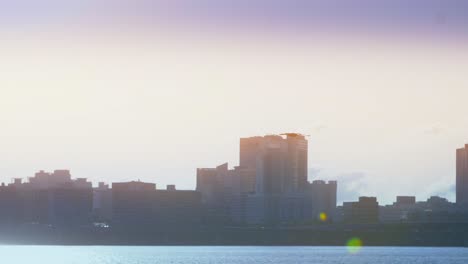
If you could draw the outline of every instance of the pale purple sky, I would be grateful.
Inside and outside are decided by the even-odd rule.
[[[225,0],[173,0],[169,1],[153,0],[88,0],[72,1],[44,0],[40,1],[32,0],[21,0],[9,1],[1,0],[0,5],[0,17],[2,21],[8,21],[13,24],[42,23],[61,23],[76,22],[97,24],[109,21],[120,23],[133,23],[138,22],[157,23],[168,22],[172,24],[215,24],[221,27],[225,24],[235,24],[253,26],[264,26],[268,24],[280,26],[290,25],[292,27],[321,27],[340,28],[346,30],[361,29],[368,29],[377,31],[394,30],[402,31],[409,30],[422,30],[430,32],[442,32],[446,31],[467,32],[468,18],[468,2],[461,0],[350,0],[345,1],[339,0],[239,0],[235,1]]]

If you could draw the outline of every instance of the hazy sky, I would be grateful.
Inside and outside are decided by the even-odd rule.
[[[0,1],[0,180],[10,182],[10,178],[32,176],[36,170],[71,169],[73,176],[108,181],[141,180],[155,182],[161,187],[175,183],[181,189],[194,189],[196,167],[212,167],[228,161],[233,167],[238,163],[239,137],[296,131],[309,134],[310,179],[339,179],[339,201],[354,199],[359,195],[378,195],[380,202],[389,203],[398,195],[415,195],[421,200],[436,194],[454,199],[455,167],[455,149],[468,142],[468,5],[466,1],[372,1],[368,0],[326,1],[208,1],[69,1]]]

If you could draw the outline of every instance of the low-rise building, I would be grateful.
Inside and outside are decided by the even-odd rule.
[[[134,229],[151,229],[182,228],[193,227],[200,224],[201,220],[201,194],[196,191],[185,191],[175,190],[175,186],[170,185],[168,189],[164,190],[156,190],[156,185],[151,183],[135,182],[117,183],[112,183],[112,225],[117,228]]]
[[[112,218],[112,190],[108,185],[103,182],[99,182],[97,187],[93,189],[93,218],[95,222],[107,223],[111,222]]]
[[[362,224],[377,223],[379,219],[379,205],[376,197],[359,197],[359,202],[347,202],[343,203],[344,221],[348,223]]]

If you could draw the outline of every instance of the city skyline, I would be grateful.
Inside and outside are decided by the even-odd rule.
[[[239,157],[239,166],[234,166],[232,170],[227,163],[222,164],[215,168],[197,168],[197,176],[205,170],[207,170],[207,176],[212,175],[212,173],[221,169],[223,177],[227,176],[232,177],[244,177],[244,180],[240,178],[240,188],[244,190],[243,192],[266,193],[268,188],[268,193],[281,193],[296,192],[300,191],[303,185],[309,182],[320,181],[338,182],[337,197],[340,197],[340,191],[348,189],[347,184],[355,184],[352,182],[340,182],[335,179],[324,179],[316,176],[318,175],[307,176],[307,174],[314,173],[314,169],[307,168],[308,150],[308,142],[306,138],[311,136],[295,133],[283,133],[281,134],[270,134],[263,136],[257,136],[240,139]],[[464,192],[468,186],[466,179],[467,172],[466,167],[466,143],[465,148],[456,149],[456,169],[457,173],[455,178],[457,198],[456,203],[466,203],[466,198]],[[48,182],[41,183],[33,179],[43,176],[52,175],[43,170],[39,170],[34,177],[20,177],[12,178],[5,184],[29,184],[32,186],[36,184],[55,185]],[[87,182],[88,177],[79,177],[75,178],[77,183],[84,183],[87,185],[99,188],[104,184],[110,184],[117,181],[106,181],[101,178],[96,182]],[[263,153],[270,159],[268,167],[263,167],[259,175],[258,166],[254,164],[259,161],[255,153]],[[402,197],[409,196],[421,201],[427,198],[442,196],[442,198],[448,198],[444,196],[436,194],[421,198],[412,193],[394,193],[392,197]],[[354,200],[363,196],[373,196],[365,193],[358,193],[356,198],[352,198],[341,200],[336,200],[334,204],[339,205]],[[55,169],[54,173],[66,174],[70,181],[71,177],[70,169]],[[291,160],[286,157],[293,157],[299,161],[289,161],[283,164],[281,160]],[[392,205],[395,201],[385,202],[379,199],[380,204]],[[139,177],[127,178],[126,181],[140,181]],[[170,188],[176,188],[176,184],[170,182],[162,185],[163,186],[175,186]],[[197,177],[195,187],[189,190],[198,190],[199,181]],[[273,152],[267,155],[269,148],[280,152]],[[153,187],[161,186],[156,181]],[[266,183],[265,177],[272,178]],[[283,177],[281,171],[287,173]],[[280,182],[285,187],[279,187]],[[265,184],[271,187],[262,187]],[[275,167],[271,167],[276,163]],[[294,188],[292,184],[296,184]],[[376,196],[378,200],[380,196]]]
[[[230,169],[228,163],[212,167],[196,168],[196,190],[180,190],[173,184],[167,185],[165,189],[157,188],[160,184],[133,179],[123,182],[99,182],[96,187],[86,178],[72,178],[70,171],[61,169],[51,172],[39,171],[25,181],[17,177],[9,184],[2,183],[0,187],[0,228],[17,225],[22,226],[54,227],[69,230],[79,227],[91,228],[91,233],[103,228],[112,233],[132,233],[147,230],[155,231],[164,229],[201,231],[205,228],[230,228],[267,227],[279,230],[290,227],[308,228],[332,225],[340,227],[357,225],[368,229],[377,224],[389,227],[393,225],[457,224],[466,222],[468,216],[466,191],[468,187],[467,144],[462,148],[456,149],[456,182],[457,198],[454,204],[444,197],[432,196],[426,200],[419,200],[412,194],[396,194],[396,200],[391,204],[379,203],[379,196],[362,195],[357,201],[345,201],[341,204],[337,203],[338,186],[344,185],[334,180],[308,179],[308,135],[290,132],[273,135],[255,136],[239,139],[239,164]]]
[[[452,264],[468,264],[468,0],[0,0],[0,252],[2,263],[94,264],[103,263],[265,264],[300,263],[363,263],[398,264],[432,262]]]

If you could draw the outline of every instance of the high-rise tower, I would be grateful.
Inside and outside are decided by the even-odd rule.
[[[308,143],[304,135],[293,133],[278,135],[269,135],[262,137],[241,138],[240,143],[240,166],[255,175],[256,183],[256,194],[271,194],[292,193],[304,190],[307,185],[307,170],[308,148]]]
[[[303,191],[306,187],[308,182],[307,180],[308,174],[308,142],[304,135],[293,133],[283,134],[286,135],[286,140],[288,149],[286,161],[286,169],[285,188],[287,192]]]
[[[459,204],[465,203],[468,204],[468,144],[466,144],[464,148],[457,149],[456,156],[456,202]]]

